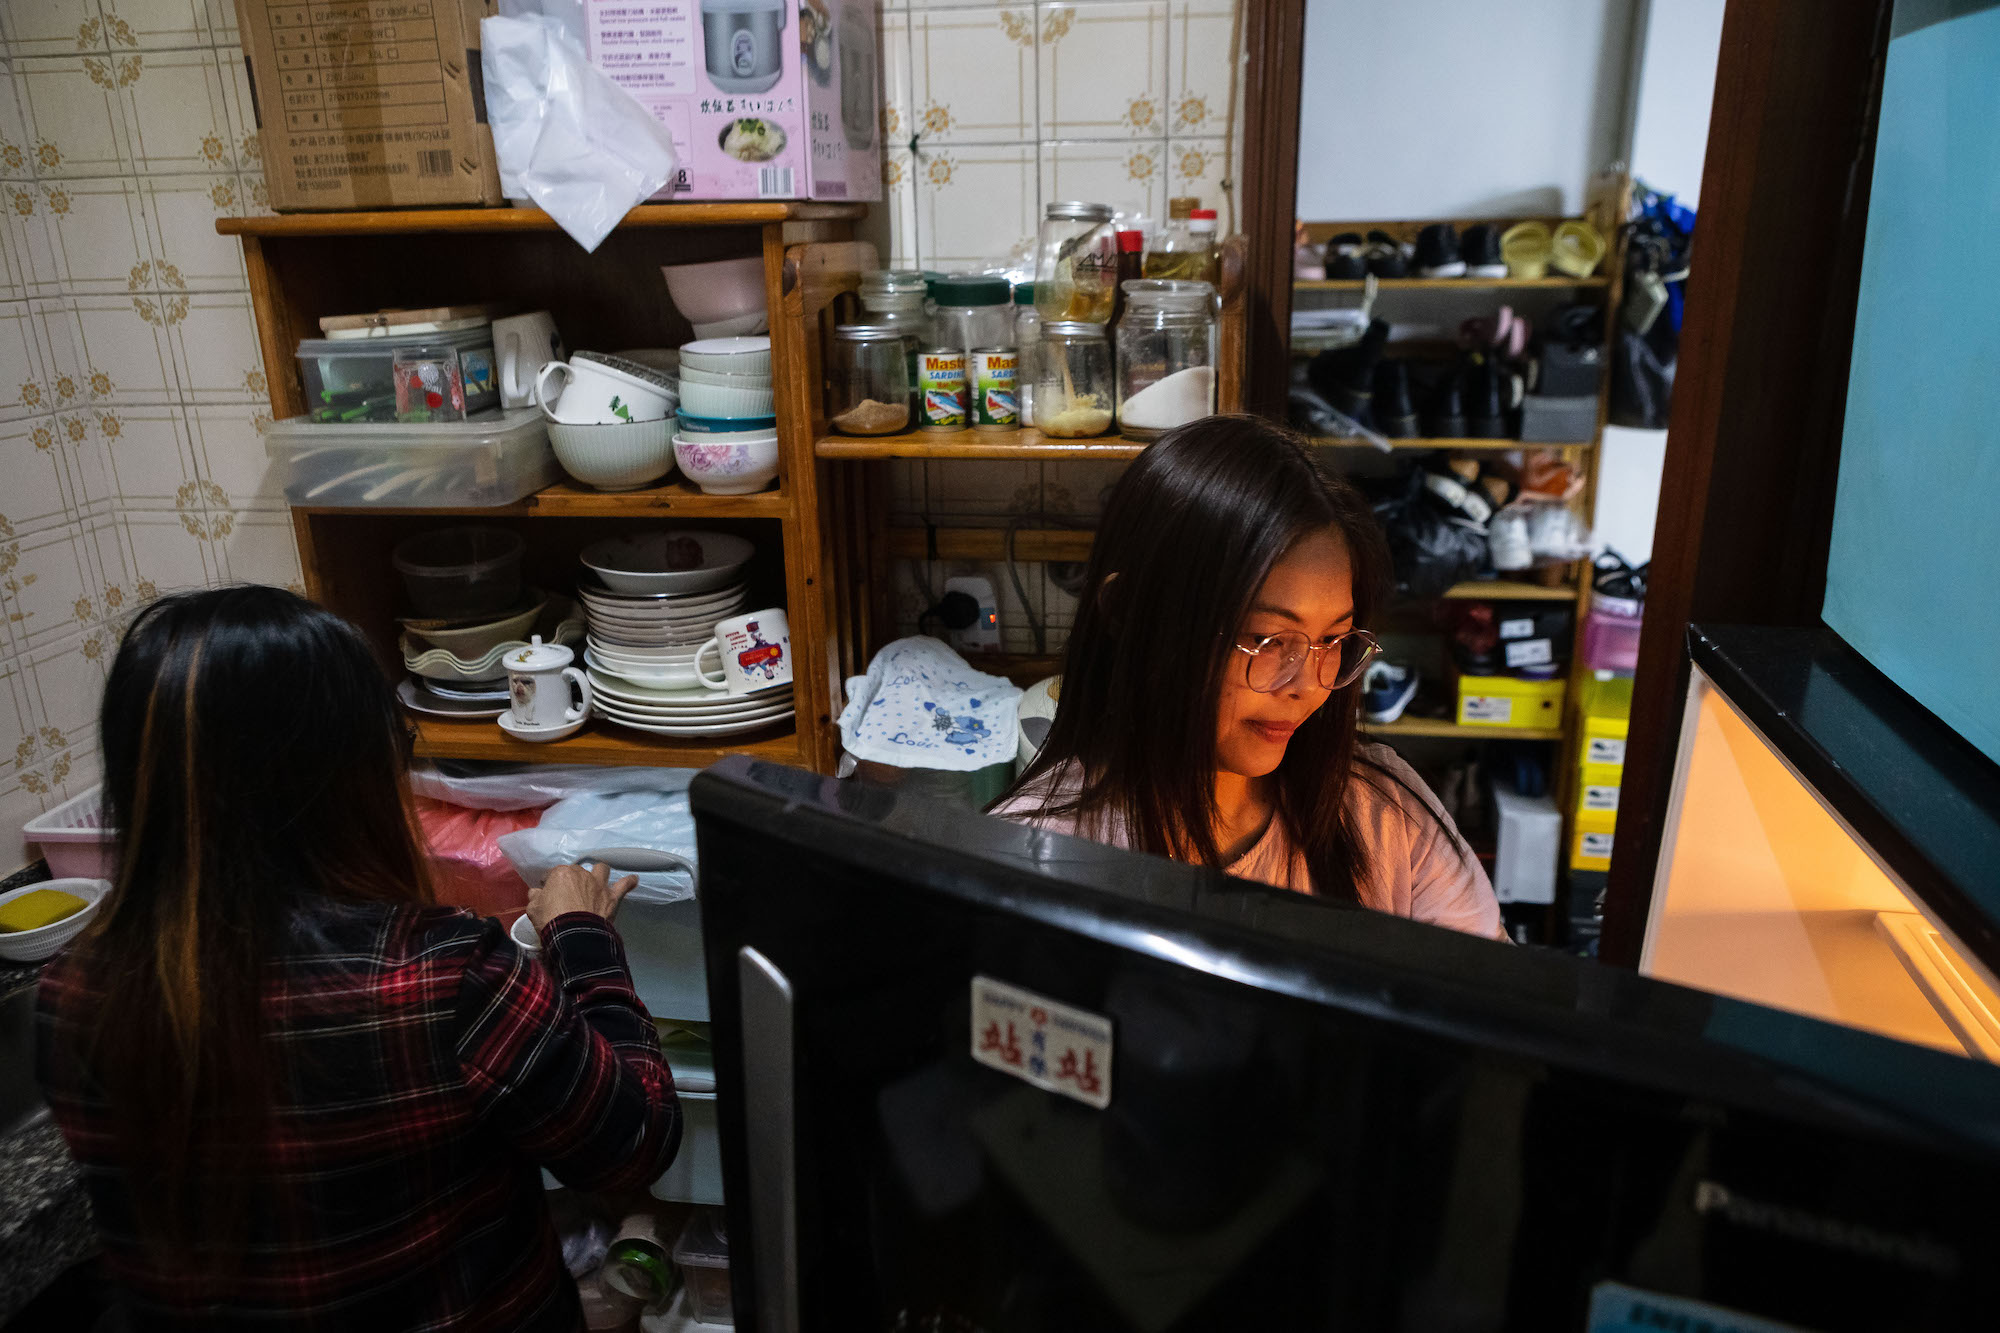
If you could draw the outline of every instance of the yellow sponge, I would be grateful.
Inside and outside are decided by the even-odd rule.
[[[58,922],[87,907],[86,899],[59,890],[39,889],[0,905],[0,933],[34,930]]]

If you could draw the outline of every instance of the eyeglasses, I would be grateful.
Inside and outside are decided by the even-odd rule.
[[[1366,630],[1353,630],[1327,643],[1313,643],[1303,632],[1291,631],[1262,636],[1244,636],[1234,645],[1237,651],[1248,655],[1247,680],[1250,689],[1263,693],[1276,693],[1299,679],[1309,657],[1314,661],[1318,686],[1330,690],[1340,689],[1356,680],[1381,650],[1379,642]]]

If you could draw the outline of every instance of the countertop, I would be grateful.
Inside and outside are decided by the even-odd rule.
[[[56,1127],[45,1111],[0,1139],[0,1325],[9,1319],[68,1268],[95,1254],[98,1248],[93,1219],[78,1169]],[[41,965],[0,962],[0,1000],[37,984]],[[0,892],[50,878],[46,866],[40,862],[0,881]],[[0,1077],[32,1079],[33,1069],[0,1069]]]

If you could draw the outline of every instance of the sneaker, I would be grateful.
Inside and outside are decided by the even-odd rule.
[[[1369,271],[1364,239],[1359,233],[1348,232],[1336,235],[1329,240],[1325,249],[1325,277],[1331,280],[1358,280],[1364,278]]]
[[[1527,519],[1518,506],[1499,511],[1489,524],[1488,531],[1489,555],[1495,570],[1504,573],[1522,571],[1532,567],[1533,559]]]
[[[1380,725],[1394,722],[1401,716],[1417,692],[1420,676],[1416,669],[1379,658],[1367,668],[1363,680],[1363,713],[1367,722]]]
[[[1416,246],[1416,265],[1418,276],[1425,278],[1455,278],[1465,275],[1466,266],[1461,257],[1456,233],[1450,223],[1436,223],[1425,226],[1419,233]]]
[[[1460,249],[1464,264],[1464,275],[1469,278],[1496,279],[1508,276],[1508,267],[1502,255],[1500,231],[1494,224],[1480,223],[1468,228],[1460,239]]]
[[[1408,258],[1402,245],[1387,233],[1379,230],[1371,230],[1367,236],[1366,260],[1368,273],[1378,278],[1402,278],[1408,275]]]
[[[1466,439],[1466,420],[1463,403],[1462,372],[1454,367],[1444,377],[1427,406],[1423,419],[1423,436],[1435,439]]]
[[[1375,368],[1371,409],[1374,426],[1380,434],[1393,438],[1411,438],[1419,434],[1418,416],[1411,400],[1406,363],[1399,358],[1384,358]]]

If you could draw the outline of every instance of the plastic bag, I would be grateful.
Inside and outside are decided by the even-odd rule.
[[[576,795],[648,789],[675,789],[676,780],[684,787],[683,769],[627,767],[609,768],[586,765],[508,765],[479,763],[474,765],[424,765],[411,768],[410,787],[417,796],[472,809],[495,811],[539,809]],[[450,772],[450,766],[467,768],[465,773]]]
[[[439,904],[463,907],[480,914],[509,920],[526,908],[527,888],[497,844],[503,836],[536,826],[540,818],[539,808],[519,808],[503,811],[473,809],[419,797],[414,805],[431,860],[433,884]]]
[[[1406,597],[1426,600],[1438,597],[1448,588],[1480,572],[1487,557],[1487,525],[1464,515],[1435,493],[1421,470],[1412,470],[1399,485],[1397,492],[1373,506],[1387,537],[1398,591]]]
[[[481,20],[486,99],[503,193],[527,195],[587,251],[592,251],[631,208],[655,194],[673,177],[678,166],[671,135],[642,104],[589,63],[584,50],[554,18],[535,16],[518,18],[491,17]]]
[[[497,845],[525,882],[538,886],[557,865],[602,861],[610,865],[615,876],[636,872],[639,882],[628,900],[661,906],[694,898],[696,858],[694,826],[686,791],[695,769],[655,769],[648,784],[639,788],[589,792],[561,800],[544,811],[537,827],[500,837]]]

